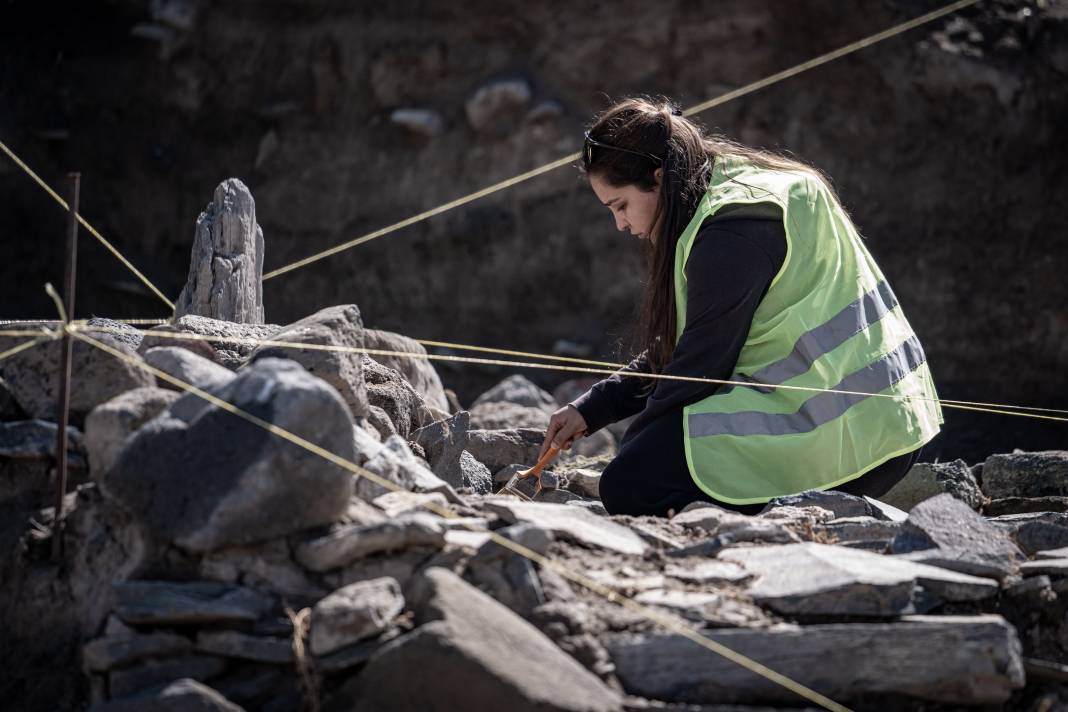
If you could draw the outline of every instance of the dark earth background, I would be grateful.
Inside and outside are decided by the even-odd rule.
[[[804,1],[758,0],[562,3],[297,0],[47,2],[0,1],[0,138],[55,186],[69,169],[83,172],[82,213],[173,299],[187,275],[194,222],[219,180],[237,175],[252,189],[265,238],[267,271],[575,151],[585,123],[611,99],[634,93],[667,94],[686,107],[942,5],[921,0]],[[1067,408],[1068,262],[1068,2],[987,2],[703,114],[702,123],[748,144],[791,152],[829,175],[924,342],[942,397]],[[638,243],[616,229],[574,168],[564,169],[265,283],[267,320],[283,324],[337,302],[358,304],[367,325],[422,338],[548,353],[563,339],[613,361],[626,357],[643,270]],[[64,214],[15,164],[0,156],[0,318],[55,318],[42,284],[62,282]],[[1068,447],[1068,424],[946,409],[947,427],[923,459],[980,461],[991,452]],[[165,317],[166,308],[87,235],[80,255],[76,316]],[[517,78],[530,82],[530,103],[477,132],[465,117],[464,102],[488,82]],[[501,370],[464,366],[439,369],[464,404],[507,373]],[[412,134],[389,120],[394,108],[435,109],[444,120],[444,131],[430,138]],[[532,379],[549,389],[567,376],[527,370]]]

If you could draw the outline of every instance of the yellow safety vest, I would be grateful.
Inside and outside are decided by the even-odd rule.
[[[716,159],[709,187],[690,223],[678,239],[674,274],[678,337],[685,326],[688,279],[702,280],[702,274],[686,275],[686,263],[701,222],[728,206],[774,203],[781,211],[787,242],[787,258],[757,309],[732,378],[750,385],[726,387],[684,409],[685,453],[694,482],[713,498],[736,504],[751,504],[810,489],[828,489],[856,478],[892,458],[919,448],[939,432],[942,414],[924,352],[890,288],[852,224],[824,182],[809,172],[760,169],[737,157]],[[838,393],[763,387],[769,384],[851,392]]]

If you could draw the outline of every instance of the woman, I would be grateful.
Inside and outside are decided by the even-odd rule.
[[[602,381],[552,416],[543,446],[569,447],[574,439],[637,413],[600,482],[601,499],[609,513],[664,516],[694,501],[708,501],[744,512],[758,511],[772,498],[816,488],[879,496],[901,479],[918,457],[919,449],[938,433],[942,415],[923,351],[893,294],[831,188],[812,169],[796,161],[707,135],[668,103],[629,98],[602,112],[586,135],[582,163],[596,197],[613,213],[616,225],[650,244],[651,260],[638,333],[645,351],[621,371]],[[698,381],[642,378],[633,374],[657,374],[743,382],[733,387]]]

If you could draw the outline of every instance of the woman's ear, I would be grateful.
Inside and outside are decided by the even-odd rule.
[[[654,172],[654,177],[656,182],[656,186],[659,190],[663,175],[663,168],[659,166]]]

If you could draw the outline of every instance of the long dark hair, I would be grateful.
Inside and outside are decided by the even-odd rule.
[[[719,156],[736,156],[760,167],[781,170],[800,170],[819,175],[813,168],[777,154],[744,146],[720,136],[706,134],[698,124],[684,117],[674,104],[666,98],[635,97],[621,100],[596,116],[589,130],[589,137],[605,147],[588,142],[583,154],[583,168],[587,175],[596,175],[614,187],[633,185],[648,193],[657,189],[656,169],[662,168],[657,208],[652,222],[660,227],[653,236],[647,257],[648,270],[638,327],[638,343],[646,352],[654,373],[661,372],[673,353],[676,340],[676,312],[674,296],[674,265],[677,239],[695,214],[699,202],[707,190],[714,162]],[[609,146],[627,150],[614,150]]]

